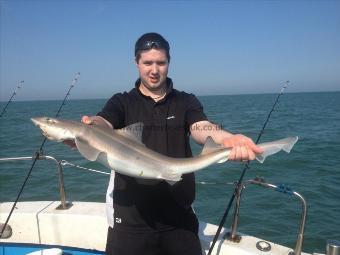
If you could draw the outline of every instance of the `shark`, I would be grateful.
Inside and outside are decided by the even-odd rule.
[[[31,119],[35,125],[41,129],[43,135],[50,140],[60,142],[73,139],[80,154],[90,161],[96,161],[111,169],[122,174],[137,178],[166,180],[170,183],[180,181],[182,175],[200,170],[214,164],[223,163],[227,161],[230,155],[231,149],[215,143],[212,137],[208,137],[200,154],[189,158],[174,158],[163,155],[146,147],[142,141],[143,123],[135,123],[124,128],[120,129],[103,128],[97,125],[88,125],[78,121],[46,117],[36,117]],[[258,144],[259,147],[263,149],[263,154],[256,154],[256,158],[261,164],[269,156],[274,154],[282,150],[289,153],[299,138],[295,136],[269,142]]]

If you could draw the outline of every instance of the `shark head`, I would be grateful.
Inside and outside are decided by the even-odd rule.
[[[58,141],[70,140],[74,140],[75,136],[74,133],[75,129],[74,129],[76,125],[72,122],[60,120],[55,118],[45,117],[34,117],[36,118],[31,118],[31,119],[35,125],[41,129],[43,135],[49,139],[51,140]]]

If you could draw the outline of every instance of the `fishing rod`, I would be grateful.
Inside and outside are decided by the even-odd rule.
[[[17,86],[9,100],[5,106],[2,112],[1,111],[0,117],[2,117],[6,110],[6,109],[11,102],[14,97],[17,93],[17,92],[21,87],[23,85],[24,81],[22,81],[24,80],[20,81],[18,86]]]
[[[2,227],[0,235],[0,240],[1,238],[7,225],[16,205],[27,182],[35,165],[36,162],[39,158],[42,152],[43,148],[44,145],[47,139],[45,136],[40,146],[38,150],[39,151],[36,151],[34,159],[32,164],[24,181],[23,185],[22,185],[15,201],[7,218],[6,221]],[[70,94],[70,92],[75,85],[78,80],[80,76],[80,73],[78,72],[75,77],[72,81],[70,87],[67,92],[55,116],[56,117],[58,117],[63,106],[64,106],[67,99]]]
[[[223,225],[224,225],[229,212],[232,204],[234,200],[237,193],[237,190],[241,187],[243,179],[247,170],[251,167],[249,167],[251,161],[248,160],[235,187],[234,191],[231,198],[230,199],[227,207],[223,216],[221,220],[217,231],[213,239],[213,243],[211,245],[209,250],[208,255],[212,255],[211,254],[219,236],[221,232]],[[272,113],[274,110],[278,102],[280,97],[283,95],[284,91],[288,85],[289,81],[286,81],[284,85],[281,89],[265,121],[259,133],[255,143],[258,144],[263,133],[268,123]]]

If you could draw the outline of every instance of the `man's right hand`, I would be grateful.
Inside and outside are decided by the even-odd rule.
[[[81,120],[82,123],[89,125],[91,125],[95,123],[95,120],[94,119],[96,116],[91,117],[86,115],[84,115]]]
[[[103,118],[99,116],[89,116],[86,115],[82,116],[81,122],[88,125],[96,125],[101,126],[107,128],[113,128],[111,124]],[[77,147],[74,140],[64,140],[63,143],[67,145],[73,150],[77,149]]]
[[[93,125],[97,125],[106,128],[113,128],[110,122],[109,122],[102,117],[98,116],[88,116],[84,115],[81,120],[84,124]]]
[[[94,120],[90,117],[85,115],[85,116],[82,117],[81,122],[88,125],[94,124]],[[73,150],[77,149],[77,147],[74,140],[64,140],[63,143],[68,146]]]

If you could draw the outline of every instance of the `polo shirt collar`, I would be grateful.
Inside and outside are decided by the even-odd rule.
[[[166,90],[166,94],[165,98],[166,98],[172,93],[173,89],[173,84],[172,79],[167,77],[166,80],[167,86]],[[144,97],[150,98],[147,96],[143,95],[139,89],[140,83],[141,83],[141,79],[139,77],[135,83],[135,88],[138,94]],[[160,101],[163,101],[164,97],[163,99]]]

